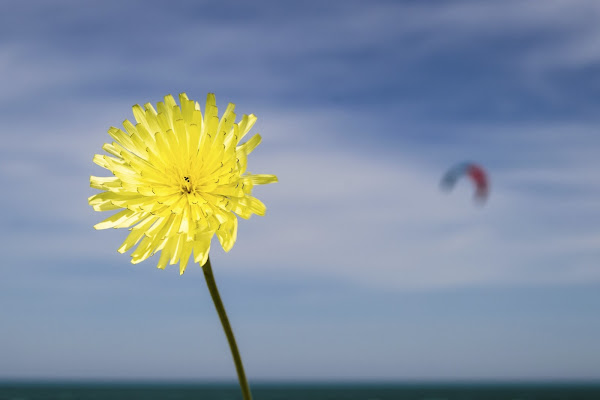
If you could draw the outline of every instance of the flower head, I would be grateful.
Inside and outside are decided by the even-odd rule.
[[[235,243],[237,234],[237,216],[247,219],[253,214],[264,215],[267,207],[250,194],[254,185],[277,182],[277,176],[246,173],[247,157],[262,140],[258,133],[244,143],[239,144],[257,120],[254,115],[244,115],[239,123],[235,123],[234,104],[229,104],[223,116],[219,118],[214,95],[209,93],[203,116],[197,102],[188,99],[186,94],[179,94],[180,108],[170,94],[157,104],[158,113],[150,103],[132,106],[136,124],[126,120],[122,123],[126,132],[112,126],[108,131],[114,142],[105,144],[102,149],[113,156],[95,155],[93,161],[115,175],[110,177],[90,177],[90,186],[104,191],[88,198],[88,203],[97,211],[122,210],[96,225],[95,229],[118,228],[129,228],[130,233],[118,250],[122,254],[137,245],[131,255],[134,265],[160,251],[159,268],[179,262],[182,275],[191,255],[201,266],[207,261],[212,237],[216,235],[225,251],[229,251]]]

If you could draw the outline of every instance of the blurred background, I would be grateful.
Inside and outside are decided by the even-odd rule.
[[[238,115],[254,113],[259,119],[252,132],[262,134],[263,142],[249,158],[249,172],[277,174],[280,183],[256,188],[255,195],[268,206],[267,215],[240,222],[237,245],[226,255],[214,240],[211,255],[215,276],[236,334],[250,381],[600,380],[600,202],[600,46],[600,3],[593,0],[561,1],[305,1],[301,2],[255,1],[40,1],[0,2],[0,182],[1,186],[0,379],[236,380],[229,350],[199,267],[191,264],[182,278],[175,266],[158,271],[156,256],[136,266],[116,251],[127,230],[95,231],[92,226],[110,214],[94,212],[88,204],[90,175],[107,176],[91,159],[110,138],[106,130],[132,118],[131,105],[160,102],[164,95],[184,92],[203,106],[207,92],[215,92],[221,112],[232,101]],[[450,194],[440,190],[439,181],[449,166],[469,159],[487,168],[492,188],[486,205],[474,204],[472,183],[463,178]]]

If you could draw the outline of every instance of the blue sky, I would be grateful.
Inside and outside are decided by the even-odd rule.
[[[499,2],[451,1],[227,2],[104,1],[91,5],[73,1],[1,3],[0,8],[0,118],[2,122],[0,152],[2,275],[0,282],[0,379],[86,379],[235,380],[234,368],[199,267],[191,265],[181,278],[176,267],[157,271],[155,258],[134,266],[116,250],[127,234],[125,230],[95,231],[91,227],[105,217],[88,207],[89,175],[104,175],[90,160],[110,138],[105,130],[132,117],[130,107],[184,92],[202,104],[207,92],[215,92],[220,109],[234,101],[238,115],[256,113],[263,142],[248,160],[251,172],[277,174],[281,182],[256,189],[256,195],[268,205],[267,216],[241,222],[237,245],[227,255],[215,244],[211,253],[215,274],[234,328],[250,380],[600,380],[600,282],[599,131],[600,83],[600,5],[594,1],[504,1]],[[451,194],[440,192],[438,183],[446,168],[465,159],[482,163],[491,175],[491,196],[484,208],[473,205],[470,183],[461,181]]]

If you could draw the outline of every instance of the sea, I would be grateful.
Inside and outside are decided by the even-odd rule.
[[[600,382],[585,384],[528,383],[482,384],[430,384],[347,384],[334,383],[302,384],[256,384],[251,387],[254,400],[600,400]],[[169,384],[123,383],[10,383],[0,383],[0,400],[160,400],[241,400],[242,396],[239,387],[234,384]]]

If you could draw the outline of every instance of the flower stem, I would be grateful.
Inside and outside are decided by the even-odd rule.
[[[252,400],[250,389],[246,378],[242,362],[233,332],[230,324],[223,304],[220,297],[212,271],[210,260],[208,257],[207,261],[202,268],[207,285],[224,330],[230,347],[237,373],[239,382],[244,400]]]

